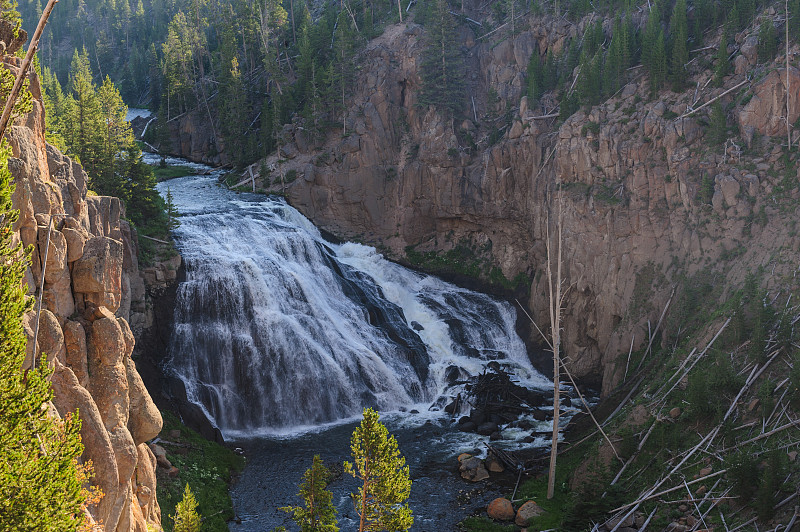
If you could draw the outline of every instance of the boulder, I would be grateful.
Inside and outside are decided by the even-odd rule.
[[[515,513],[511,502],[505,498],[496,498],[488,505],[487,512],[490,518],[501,521],[510,521],[515,519]]]
[[[166,456],[166,450],[161,446],[157,444],[150,444],[148,447],[155,458],[157,465],[168,470],[173,466]]]
[[[43,309],[40,316],[39,325],[38,341],[39,351],[37,354],[37,364],[38,358],[42,352],[46,354],[48,362],[52,365],[55,358],[64,364],[66,352],[63,332],[55,315],[47,309]]]
[[[476,482],[490,478],[482,460],[476,457],[471,457],[463,460],[459,468],[462,478],[474,482]]]
[[[669,412],[669,416],[673,419],[677,419],[681,414],[681,409],[678,407],[673,407]]]
[[[61,231],[66,241],[67,249],[67,262],[73,262],[83,257],[84,247],[88,238],[83,232],[69,227],[64,227]]]
[[[544,510],[539,505],[533,501],[526,501],[517,511],[514,523],[521,527],[526,527],[530,522],[530,520],[543,514]]]
[[[122,289],[121,281],[123,257],[123,246],[121,242],[107,237],[93,237],[86,243],[82,257],[74,262],[72,274],[73,280],[73,289],[76,294],[82,294],[84,298],[83,309],[89,301],[99,306],[107,306],[113,313],[119,307]]]
[[[485,422],[479,425],[477,429],[478,434],[485,436],[489,436],[493,433],[498,431],[498,427],[496,423],[490,422]]]

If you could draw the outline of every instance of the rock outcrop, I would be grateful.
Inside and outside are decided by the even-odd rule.
[[[53,404],[61,417],[79,410],[82,423],[83,459],[93,461],[94,475],[91,481],[105,493],[98,504],[88,508],[94,520],[110,532],[160,530],[161,515],[156,497],[155,458],[145,442],[160,433],[162,420],[130,358],[135,342],[128,321],[145,322],[144,283],[138,270],[134,231],[123,218],[125,209],[117,198],[87,195],[87,176],[80,166],[44,141],[44,113],[37,76],[30,74],[30,89],[34,99],[32,112],[19,119],[7,134],[14,153],[9,162],[16,187],[12,204],[21,214],[14,228],[23,244],[33,247],[32,262],[25,277],[30,295],[43,288],[43,302],[37,346],[33,346],[34,312],[24,319],[29,340],[27,367],[31,364],[34,353],[45,352],[52,367]],[[7,65],[13,72],[18,66],[18,59],[9,57]]]
[[[291,203],[323,229],[342,237],[377,244],[393,259],[411,262],[410,251],[445,253],[462,248],[509,280],[524,274],[532,281],[528,305],[538,323],[548,324],[545,266],[548,195],[560,181],[563,193],[565,281],[570,288],[563,313],[563,343],[572,376],[595,382],[607,392],[622,380],[625,368],[617,358],[647,344],[648,336],[677,285],[721,259],[739,258],[729,263],[726,283],[740,283],[746,274],[769,261],[770,250],[797,249],[800,242],[787,223],[794,208],[780,210],[770,203],[785,167],[767,136],[752,154],[743,156],[741,141],[710,150],[705,130],[710,106],[694,116],[679,118],[696,100],[693,90],[652,101],[646,79],[634,79],[611,99],[587,111],[579,111],[564,122],[537,119],[553,109],[546,96],[535,105],[523,96],[526,65],[532,53],[558,52],[573,35],[582,35],[589,18],[574,26],[546,17],[531,17],[530,28],[513,37],[479,40],[462,26],[459,36],[467,67],[465,118],[455,121],[417,103],[424,30],[413,23],[390,26],[361,53],[361,71],[346,119],[347,136],[336,130],[324,143],[309,143],[300,125],[286,127],[281,151],[253,170],[269,169],[261,179],[264,189],[284,192]],[[783,80],[777,69],[756,84],[750,102],[737,110],[742,130],[778,135],[786,110]],[[723,88],[707,89],[698,96],[705,102],[745,79],[745,72],[727,77]],[[797,72],[791,71],[790,122],[799,115]],[[700,86],[707,86],[708,71],[693,73]],[[753,217],[765,211],[764,223],[753,224]],[[738,94],[734,91],[721,100],[726,106]],[[740,34],[736,41],[752,43],[751,36]],[[506,107],[512,110],[509,121],[502,123]],[[795,178],[786,194],[797,194]],[[750,68],[750,58],[743,56],[743,67]]]

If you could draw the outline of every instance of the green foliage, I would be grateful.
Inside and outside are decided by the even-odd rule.
[[[432,0],[433,8],[431,21],[428,25],[426,45],[422,61],[421,70],[423,84],[419,96],[420,105],[432,105],[440,110],[448,110],[452,113],[456,113],[462,109],[465,96],[463,78],[464,64],[456,42],[455,25],[446,0]]]
[[[749,502],[755,493],[758,485],[758,462],[755,456],[746,451],[740,451],[732,455],[727,456],[725,461],[728,479],[732,484],[733,492],[736,496],[740,497],[743,503]]]
[[[769,521],[774,515],[774,508],[778,501],[776,495],[781,485],[786,474],[786,453],[773,448],[767,455],[766,466],[761,473],[758,488],[756,492],[754,504],[759,521],[765,522]]]
[[[728,139],[727,122],[727,116],[719,100],[711,104],[711,119],[709,127],[709,136],[712,143],[718,145],[723,143]]]
[[[157,181],[159,182],[186,176],[191,175],[193,172],[191,168],[181,165],[170,166],[164,165],[166,166],[153,168],[153,173]]]
[[[728,407],[724,398],[737,392],[744,383],[743,378],[737,372],[729,358],[725,353],[708,353],[705,359],[690,373],[688,385],[686,389],[686,398],[689,403],[687,410],[690,419],[703,420],[710,418],[716,419],[720,417]]]
[[[778,48],[778,39],[775,27],[771,20],[765,20],[760,26],[758,38],[758,58],[759,62],[769,62],[774,59]]]
[[[170,189],[168,186],[167,190],[165,202],[166,206],[167,222],[167,228],[171,231],[179,227],[180,223],[178,219],[180,215],[177,209],[174,205],[173,197]]]
[[[58,142],[62,141],[67,153],[81,162],[89,176],[89,187],[98,194],[119,197],[126,204],[126,217],[145,234],[154,232],[165,231],[166,218],[163,200],[155,189],[156,179],[151,170],[141,159],[141,150],[134,140],[130,125],[125,119],[128,109],[110,78],[106,77],[98,89],[93,82],[89,59],[85,49],[81,54],[76,52],[73,57],[68,91],[65,97],[57,79],[45,70],[44,94],[46,103],[53,106],[48,109],[48,123],[53,136]]]
[[[165,411],[161,413],[164,421],[163,432],[180,431],[180,437],[169,439],[180,446],[173,448],[165,443],[168,460],[181,471],[177,479],[159,475],[156,494],[164,516],[175,515],[177,504],[182,500],[186,483],[194,487],[193,493],[198,504],[206,516],[203,521],[202,532],[227,532],[228,528],[227,521],[234,517],[229,488],[233,475],[243,469],[245,460],[226,447],[208,440],[185,426],[171,412]],[[164,519],[165,531],[170,532],[171,528],[170,520]]]
[[[670,26],[670,40],[672,44],[672,51],[670,65],[670,78],[675,92],[679,92],[686,83],[686,65],[688,62],[688,49],[687,45],[688,37],[688,29],[686,0],[677,0],[672,14]]]
[[[789,373],[789,396],[792,406],[797,409],[800,408],[800,350],[795,350],[791,357],[792,367]]]
[[[379,414],[371,408],[364,409],[362,422],[354,431],[351,440],[351,451],[354,463],[344,462],[345,471],[362,483],[357,492],[352,494],[355,508],[360,517],[359,532],[368,531],[397,531],[408,530],[413,522],[412,512],[407,503],[410,492],[411,484],[408,467],[399,451],[396,440],[379,420]]]
[[[280,508],[280,510],[293,514],[292,520],[300,527],[301,532],[338,532],[336,517],[337,512],[332,503],[332,493],[326,489],[331,476],[329,471],[324,465],[319,455],[315,455],[311,467],[305,472],[298,496],[302,498],[305,506],[292,506]]]
[[[201,526],[201,517],[197,510],[198,504],[187,482],[183,497],[176,507],[176,512],[171,517],[173,521],[173,532],[200,532]]]

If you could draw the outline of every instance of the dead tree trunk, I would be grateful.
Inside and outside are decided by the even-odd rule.
[[[563,194],[560,188],[560,183],[556,182],[558,197],[558,205],[556,225],[556,240],[557,250],[553,251],[553,246],[550,227],[552,223],[550,205],[548,205],[547,236],[547,270],[549,301],[554,371],[553,379],[554,385],[554,410],[551,451],[548,478],[547,498],[552,499],[554,495],[557,453],[558,449],[558,432],[560,408],[560,323],[562,296],[562,236],[563,214]],[[556,274],[554,280],[552,261],[556,259]]]

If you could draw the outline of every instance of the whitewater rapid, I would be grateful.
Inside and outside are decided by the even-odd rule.
[[[206,175],[181,178],[158,184],[163,195],[168,187],[182,222],[173,235],[186,266],[186,280],[179,285],[168,370],[186,383],[188,398],[202,407],[209,419],[229,438],[292,433],[355,419],[367,405],[385,412],[419,412],[418,416],[440,416],[444,406],[463,389],[458,382],[482,372],[491,360],[512,371],[523,386],[545,390],[553,384],[531,366],[524,343],[515,332],[516,312],[512,305],[391,263],[372,247],[352,243],[334,244],[327,242],[309,220],[279,198],[231,192],[217,185],[218,171]]]

